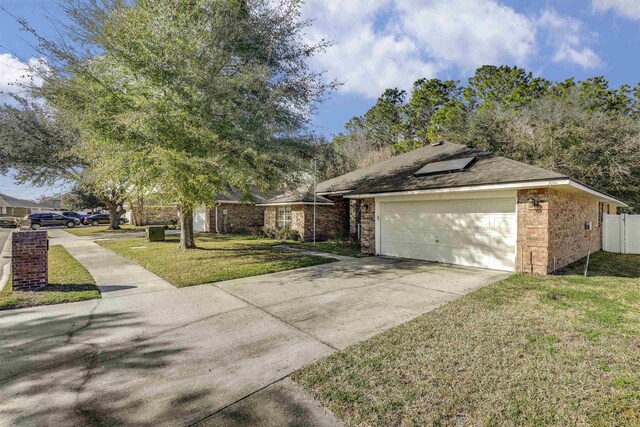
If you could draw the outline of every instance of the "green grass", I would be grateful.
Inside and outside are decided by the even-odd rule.
[[[0,310],[73,302],[100,298],[100,294],[93,279],[86,269],[67,252],[62,246],[56,245],[50,247],[48,260],[49,276],[49,284],[43,291],[13,292],[11,285],[11,277],[9,282],[0,294]]]
[[[360,245],[345,243],[338,243],[331,241],[326,241],[324,242],[318,242],[314,243],[308,242],[286,242],[287,246],[312,251],[322,252],[353,257],[360,257],[369,256],[369,255],[361,253]]]
[[[581,277],[584,260],[567,269],[566,274],[545,278],[517,275],[477,291],[409,322],[308,366],[294,374],[293,378],[348,425],[601,425],[640,426],[640,256],[600,253],[592,255],[589,278]]]
[[[126,233],[141,232],[145,232],[145,227],[141,227],[128,224],[121,225],[121,230],[108,230],[108,225],[92,226],[80,226],[72,228],[65,228],[64,230],[76,236],[90,236],[94,235],[115,234]]]
[[[178,287],[196,285],[287,270],[335,261],[327,258],[272,248],[282,242],[247,236],[224,236],[202,235],[195,238],[198,248],[182,252],[178,250],[179,236],[167,236],[166,242],[147,242],[144,238],[118,239],[97,241],[100,245],[133,260]]]

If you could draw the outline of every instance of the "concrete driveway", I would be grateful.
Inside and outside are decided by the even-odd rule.
[[[388,329],[507,275],[487,270],[378,258],[356,259],[291,271],[175,290],[159,278],[152,284],[147,274],[141,282],[129,285],[121,273],[116,286],[105,274],[109,264],[118,263],[120,269],[139,267],[90,241],[69,239],[64,245],[92,272],[105,292],[102,300],[11,311],[0,313],[0,425],[193,425],[336,425],[336,421],[287,378],[291,372],[321,357]]]

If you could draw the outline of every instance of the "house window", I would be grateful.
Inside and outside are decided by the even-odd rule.
[[[276,224],[277,228],[291,228],[291,205],[277,206]]]

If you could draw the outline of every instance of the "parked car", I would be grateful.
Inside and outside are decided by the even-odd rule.
[[[5,228],[17,228],[18,226],[18,219],[14,217],[4,216],[0,218],[0,227]]]
[[[65,216],[58,213],[50,212],[41,212],[28,215],[24,218],[25,221],[29,221],[31,229],[36,230],[40,229],[42,227],[65,226],[69,228],[72,228],[81,223],[78,219]]]
[[[102,214],[96,214],[85,217],[82,222],[83,224],[96,226],[102,224],[110,224],[110,219],[109,214],[105,214],[101,213]],[[119,222],[121,225],[127,223],[127,220],[124,218],[120,218]]]
[[[87,216],[88,215],[79,212],[73,211],[61,211],[60,213],[64,216],[75,218],[82,222],[83,218]]]

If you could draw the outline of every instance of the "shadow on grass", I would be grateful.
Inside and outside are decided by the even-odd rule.
[[[618,254],[600,251],[590,255],[587,277],[607,277],[630,278],[640,278],[640,255],[624,254]],[[586,263],[586,257],[558,270],[557,275],[583,275]]]
[[[11,425],[179,425],[195,421],[202,410],[207,408],[206,401],[212,390],[195,387],[173,387],[159,372],[174,369],[185,362],[179,356],[190,348],[178,344],[169,336],[148,335],[144,338],[121,339],[122,334],[135,328],[144,328],[145,324],[134,312],[113,312],[106,314],[75,314],[45,315],[34,318],[31,310],[20,310],[7,316],[0,314],[0,386],[0,419]]]
[[[89,283],[85,284],[48,284],[43,290],[28,291],[35,294],[42,292],[57,292],[61,293],[72,292],[98,291],[98,287],[94,284]]]

